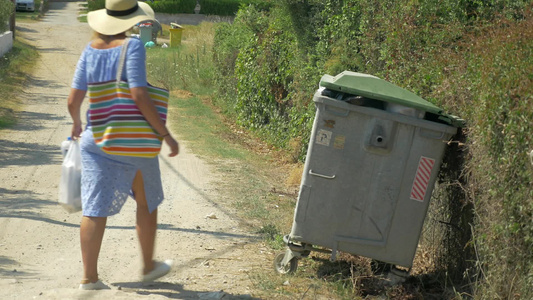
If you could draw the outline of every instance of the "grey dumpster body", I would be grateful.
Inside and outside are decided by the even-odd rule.
[[[317,109],[310,141],[291,232],[285,239],[289,246],[285,255],[277,258],[275,264],[278,271],[284,273],[296,267],[295,258],[308,255],[310,251],[325,251],[313,246],[330,248],[334,260],[336,251],[342,251],[405,267],[411,267],[428,207],[433,187],[436,181],[446,144],[457,131],[457,127],[450,125],[457,120],[444,115],[437,107],[409,92],[372,76],[350,72],[344,72],[335,77],[325,75],[321,82],[322,88],[317,91],[313,99]],[[440,122],[427,120],[428,116],[434,119]]]

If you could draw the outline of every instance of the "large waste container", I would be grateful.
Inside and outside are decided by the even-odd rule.
[[[291,232],[285,239],[288,249],[276,257],[274,264],[277,271],[281,273],[294,272],[297,266],[297,259],[314,251],[331,253],[334,260],[337,250],[408,268],[412,265],[433,188],[447,143],[464,122],[456,117],[444,114],[441,109],[408,91],[371,75],[346,71],[334,77],[325,74],[320,81],[320,88],[315,94],[313,99],[316,106],[316,114],[310,140]]]

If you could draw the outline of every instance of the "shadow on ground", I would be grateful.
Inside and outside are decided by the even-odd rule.
[[[61,165],[61,158],[58,154],[59,150],[59,146],[42,145],[44,144],[25,142],[16,142],[4,139],[0,139],[0,168],[11,166],[49,165]],[[22,126],[27,129],[21,129],[21,131],[31,130],[35,130],[39,128],[40,124],[27,124],[25,121]],[[28,112],[23,118],[33,119],[34,118],[39,118],[39,114]],[[12,176],[18,176],[14,171]]]
[[[218,300],[218,299],[229,300],[245,299],[254,300],[260,300],[260,298],[256,298],[249,295],[234,295],[221,291],[193,291],[184,289],[183,285],[179,284],[162,282],[147,283],[137,282],[118,282],[110,284],[115,287],[116,287],[125,292],[131,292],[142,295],[159,295],[173,299],[195,299]]]

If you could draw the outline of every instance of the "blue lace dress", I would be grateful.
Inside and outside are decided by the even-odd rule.
[[[113,215],[119,212],[129,196],[133,196],[131,188],[135,175],[138,170],[142,172],[149,211],[154,211],[162,201],[164,197],[162,187],[158,158],[145,158],[111,155],[105,153],[95,144],[90,124],[86,128],[82,135],[80,144],[82,160],[82,184],[81,188],[83,216],[104,217]],[[79,59],[71,88],[87,91],[87,83],[103,82],[116,79],[117,67],[122,46],[108,49],[96,49],[91,47],[89,42]],[[131,38],[128,45],[125,68],[121,79],[128,81],[130,87],[138,87],[147,86],[146,73],[146,51],[140,39]]]

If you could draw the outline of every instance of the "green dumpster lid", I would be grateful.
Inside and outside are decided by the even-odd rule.
[[[366,74],[348,71],[344,71],[336,76],[324,75],[321,79],[320,86],[333,90],[384,101],[409,107],[439,115],[439,119],[453,126],[460,127],[464,127],[464,121],[457,117],[445,114],[442,109],[427,101],[413,93],[384,80],[374,76]]]

